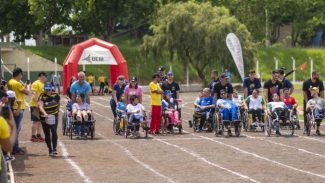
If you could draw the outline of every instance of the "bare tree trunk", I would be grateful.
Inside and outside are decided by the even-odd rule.
[[[36,44],[37,46],[41,46],[44,45],[44,35],[43,30],[40,30],[38,34],[35,36]]]

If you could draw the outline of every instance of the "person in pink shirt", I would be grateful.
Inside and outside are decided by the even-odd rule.
[[[139,101],[139,103],[142,103],[142,90],[141,86],[138,85],[137,78],[136,76],[132,76],[132,77],[130,81],[129,85],[127,85],[124,91],[125,94],[127,99],[127,104],[130,104],[131,103],[130,98],[132,95],[136,95],[138,97]]]

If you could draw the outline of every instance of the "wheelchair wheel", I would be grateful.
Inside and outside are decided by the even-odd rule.
[[[149,137],[148,136],[149,127],[148,126],[148,122],[145,122],[144,127],[145,134],[145,138]]]
[[[73,136],[74,127],[76,126],[72,125],[71,125],[69,129],[69,136],[71,140]]]
[[[160,128],[161,134],[163,134],[167,132],[167,120],[165,120],[165,119],[162,115],[161,119]]]
[[[64,114],[62,116],[62,131],[64,137],[66,134],[66,123],[68,115],[67,116],[67,111],[64,111]]]
[[[114,134],[116,134],[117,136],[118,132],[118,128],[116,127],[119,127],[119,124],[116,123],[118,123],[118,119],[116,118],[114,118],[113,122],[113,126],[112,126]]]
[[[95,124],[92,124],[90,128],[90,135],[91,139],[93,139],[95,135]]]
[[[310,136],[311,129],[312,125],[313,121],[312,123],[313,119],[312,116],[309,114],[307,114],[307,120],[305,124],[306,134],[308,136]]]
[[[244,132],[247,132],[249,127],[249,122],[248,119],[249,121],[248,115],[249,115],[246,110],[241,117],[243,129],[246,131]]]
[[[197,123],[198,125],[197,119],[193,118],[193,122],[192,127],[193,125],[193,131],[196,132],[198,128]]]
[[[271,135],[272,127],[272,120],[270,116],[267,116],[267,118],[266,122],[264,126],[265,134],[266,136],[270,136]]]
[[[286,125],[287,135],[289,136],[293,136],[294,134],[294,127],[295,129],[294,122],[292,121],[290,121],[289,124]]]
[[[223,123],[222,120],[222,114],[218,113],[216,113],[215,118],[216,123],[215,126],[215,136],[218,137],[219,135],[223,135],[222,124]]]
[[[179,135],[180,134],[182,134],[182,124],[178,124]]]

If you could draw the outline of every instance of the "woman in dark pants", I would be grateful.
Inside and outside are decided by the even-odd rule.
[[[57,155],[57,149],[56,151],[58,136],[57,137],[58,116],[60,105],[60,97],[53,89],[52,91],[52,87],[51,83],[46,83],[44,86],[44,93],[41,94],[38,102],[41,113],[41,122],[45,136],[45,141],[47,145],[49,152],[49,156]]]

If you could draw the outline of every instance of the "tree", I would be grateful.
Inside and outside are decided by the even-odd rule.
[[[42,45],[45,34],[50,34],[51,32],[51,28],[55,25],[65,24],[66,25],[68,24],[71,10],[71,4],[72,0],[28,0],[29,8],[30,6],[30,11],[29,13],[35,17],[35,24],[38,28],[38,35],[35,36],[36,42],[38,45]]]
[[[34,23],[35,21],[35,17],[29,14],[29,10],[28,2],[27,0],[11,1],[4,0],[0,0],[0,5],[1,3],[0,10],[0,37],[4,35],[9,33],[14,32],[15,40],[15,41],[19,42],[20,41],[24,41],[25,39],[29,39],[35,32],[37,28]]]
[[[239,37],[242,45],[245,63],[245,67],[248,67],[248,63],[252,61],[254,56],[254,49],[250,34],[244,24],[242,24],[234,17],[229,15],[229,10],[223,7],[214,7],[209,3],[205,3],[199,4],[191,1],[186,3],[171,3],[164,6],[158,10],[157,17],[154,21],[151,27],[153,31],[153,36],[144,36],[144,42],[142,46],[143,53],[147,54],[151,52],[156,55],[160,55],[167,51],[174,50],[180,62],[185,66],[189,65],[193,67],[202,81],[206,82],[206,74],[208,69],[211,69],[211,66],[223,66],[232,69],[233,71],[237,70],[230,53],[226,45],[226,37],[228,33],[233,32]],[[236,73],[237,77],[240,74]]]

